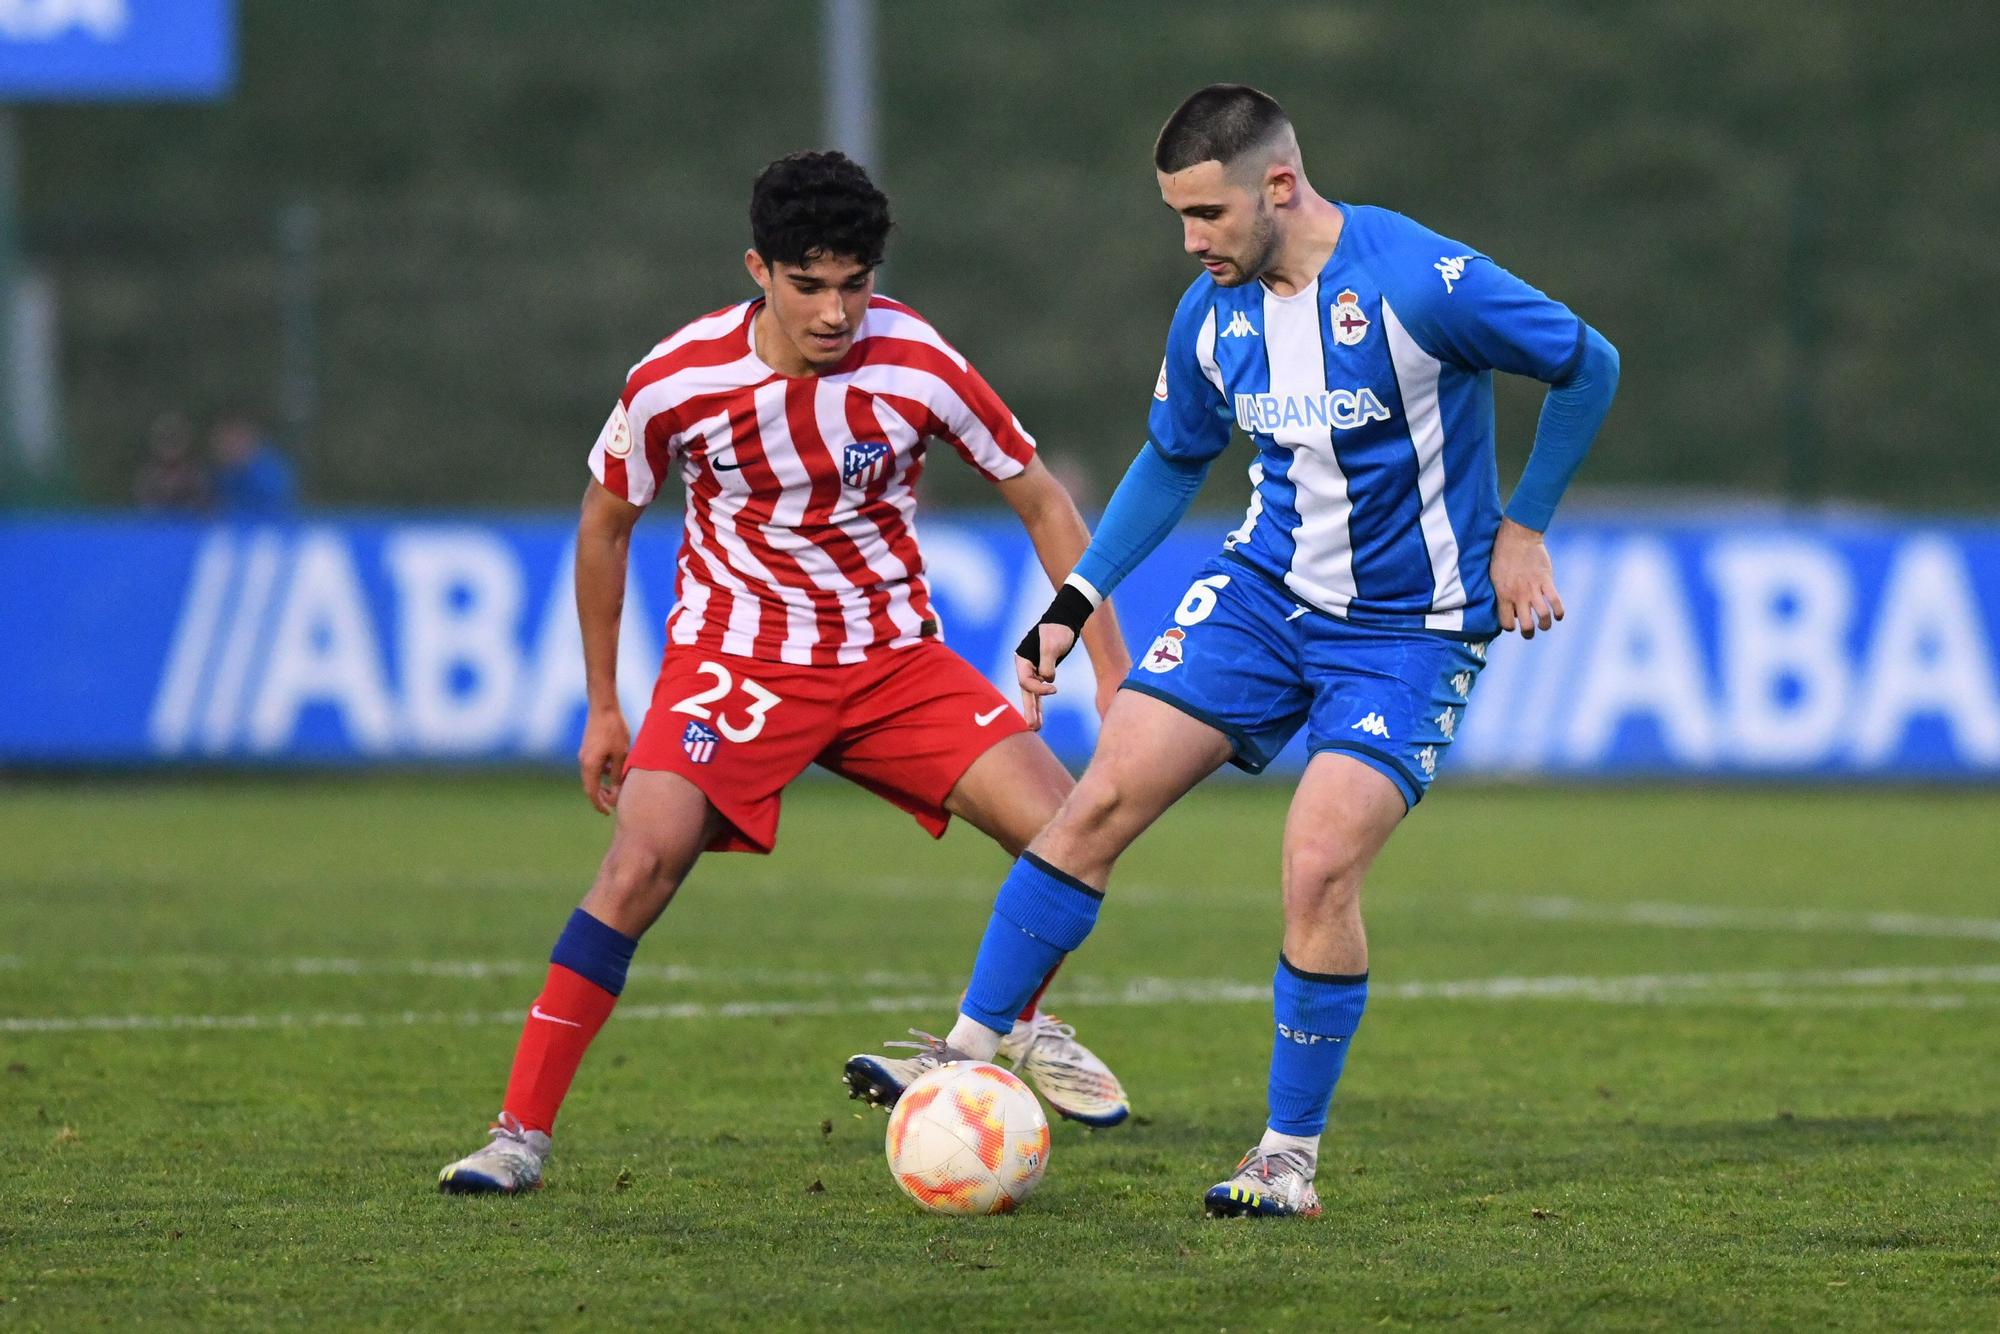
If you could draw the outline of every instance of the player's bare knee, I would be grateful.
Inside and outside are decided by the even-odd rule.
[[[613,837],[586,905],[602,906],[626,921],[641,919],[648,923],[662,910],[678,888],[686,870],[659,845],[643,838],[622,835]]]
[[[1308,916],[1317,917],[1351,911],[1358,902],[1363,870],[1361,860],[1352,850],[1331,841],[1312,840],[1286,849],[1283,860],[1283,892],[1288,916],[1295,910]]]
[[[1094,860],[1115,858],[1129,842],[1130,804],[1116,783],[1093,778],[1088,773],[1065,800],[1045,833],[1051,844],[1077,848]]]

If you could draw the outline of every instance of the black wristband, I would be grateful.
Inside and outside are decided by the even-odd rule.
[[[1066,582],[1058,590],[1051,604],[1017,647],[1017,655],[1039,670],[1040,660],[1040,642],[1039,631],[1041,626],[1050,624],[1062,626],[1079,635],[1084,624],[1095,609],[1089,598],[1080,590]]]

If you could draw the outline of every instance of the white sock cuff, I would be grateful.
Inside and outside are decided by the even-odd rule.
[[[991,1062],[997,1054],[1000,1043],[1004,1035],[961,1013],[946,1038],[947,1046],[976,1060]]]
[[[1265,1152],[1291,1151],[1304,1153],[1315,1165],[1321,1135],[1303,1136],[1282,1133],[1267,1127],[1259,1146]]]

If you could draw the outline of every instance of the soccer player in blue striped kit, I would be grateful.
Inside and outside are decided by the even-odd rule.
[[[1144,444],[1077,567],[1021,646],[1017,667],[1030,722],[1089,614],[1179,521],[1235,425],[1256,447],[1249,512],[1140,657],[1107,717],[1087,773],[1001,885],[956,1025],[909,1060],[856,1055],[845,1072],[854,1089],[889,1104],[918,1072],[950,1059],[989,1059],[1041,977],[1091,932],[1116,858],[1168,807],[1226,761],[1256,773],[1304,726],[1311,751],[1283,832],[1283,945],[1276,966],[1267,1130],[1228,1178],[1204,1192],[1212,1216],[1316,1216],[1314,1173],[1329,1104],[1367,1000],[1368,956],[1358,897],[1366,869],[1426,789],[1453,737],[1491,640],[1504,630],[1545,631],[1564,615],[1541,534],[1606,414],[1619,376],[1616,350],[1573,313],[1478,252],[1390,211],[1323,199],[1308,183],[1293,126],[1275,101],[1251,87],[1217,84],[1194,93],[1168,119],[1154,150],[1161,195],[1181,218],[1185,249],[1204,266],[1174,314]],[[1491,379],[1497,369],[1549,385],[1529,461],[1504,513],[1498,495]]]

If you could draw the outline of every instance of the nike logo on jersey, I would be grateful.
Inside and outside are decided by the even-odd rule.
[[[709,459],[709,465],[714,471],[739,470],[744,466],[742,462],[726,462]]]
[[[1382,739],[1388,739],[1390,734],[1385,722],[1377,712],[1370,712],[1361,720],[1353,724],[1349,730],[1359,730]]]
[[[1234,312],[1230,321],[1220,332],[1220,337],[1251,337],[1258,336],[1258,331],[1252,324],[1246,312],[1239,310]]]
[[[561,1018],[542,1011],[538,1003],[531,1007],[531,1017],[561,1025],[580,1028],[584,1026],[582,1023]]]
[[[1003,714],[1008,706],[1004,704],[982,714],[975,714],[974,719],[976,725],[980,727],[986,727]]]

